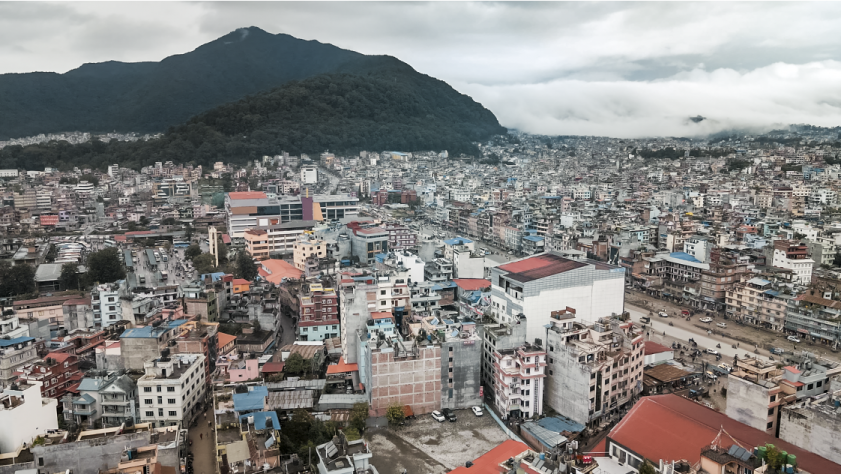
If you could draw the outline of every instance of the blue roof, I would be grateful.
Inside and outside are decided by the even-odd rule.
[[[270,422],[272,427],[277,430],[279,430],[281,426],[276,411],[259,411],[240,415],[239,420],[242,421],[249,416],[253,416],[254,420],[254,425],[256,430],[263,430],[267,428],[267,422]]]
[[[456,238],[445,240],[444,242],[449,245],[459,245],[473,243],[473,241],[472,240],[461,237],[456,237]]]
[[[584,425],[561,415],[557,415],[554,417],[546,417],[536,421],[539,425],[549,430],[554,431],[559,433],[564,431],[568,431],[574,433],[583,431],[585,427]]]
[[[251,391],[244,393],[233,393],[234,410],[238,412],[253,411],[262,411],[264,408],[264,401],[268,394],[268,388],[264,386],[256,386],[250,387]]]
[[[694,257],[684,252],[674,252],[670,254],[671,257],[676,258],[694,263],[702,263]]]
[[[537,242],[543,241],[544,239],[544,237],[538,236],[532,236],[528,235],[530,236],[524,236],[523,238],[526,240]]]
[[[214,272],[216,273],[203,274],[199,276],[199,280],[204,280],[206,276],[210,276],[211,277],[211,281],[216,282],[214,281],[218,281],[226,274],[223,272]]]
[[[22,343],[29,341],[33,341],[35,339],[31,337],[20,337],[12,339],[5,340],[7,339],[0,339],[0,347],[7,347]]]

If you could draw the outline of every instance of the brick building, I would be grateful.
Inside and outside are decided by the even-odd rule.
[[[340,333],[339,328],[339,311],[338,296],[334,288],[326,288],[319,284],[309,284],[309,291],[301,296],[299,304],[298,340],[305,341],[316,341],[328,338],[339,337]]]
[[[48,353],[45,358],[22,367],[15,372],[19,381],[24,380],[29,382],[36,381],[41,383],[41,391],[42,397],[59,399],[65,395],[69,387],[80,381],[82,377],[79,367],[79,360],[76,355],[67,353],[54,353]]]

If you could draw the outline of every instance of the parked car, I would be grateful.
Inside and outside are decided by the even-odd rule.
[[[732,367],[725,363],[721,363],[723,364],[719,364],[718,367],[723,370],[724,370],[729,373],[732,371]]]
[[[474,414],[474,415],[478,417],[483,416],[483,411],[481,407],[477,406],[474,406],[471,408]]]
[[[650,317],[646,316],[642,317],[641,318],[641,322],[646,324],[650,323],[651,320]]]
[[[726,323],[722,322],[721,323],[717,323],[717,326],[723,328],[727,328]]]
[[[668,316],[668,313],[664,311],[660,311],[659,313],[658,311],[658,316],[665,318],[669,317]]]
[[[706,351],[707,353],[715,355],[717,355],[720,353],[716,350],[711,348],[707,348]]]
[[[787,340],[797,343],[801,342],[800,339],[793,335],[791,335],[787,337]]]
[[[700,318],[700,322],[705,323],[710,323],[714,320],[710,317]]]
[[[437,411],[433,411],[431,414],[432,418],[439,422],[443,422],[445,421],[445,417],[439,412]]]
[[[448,408],[444,408],[442,411],[444,416],[445,416],[448,421],[453,422],[457,421],[457,418],[455,414],[452,410]]]
[[[717,380],[718,376],[713,373],[714,372],[708,371],[705,374],[705,376],[709,379],[713,380]]]
[[[783,354],[785,352],[784,349],[780,348],[771,348],[770,351],[772,354],[779,355]]]

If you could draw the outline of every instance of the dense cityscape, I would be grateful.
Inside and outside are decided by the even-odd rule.
[[[800,125],[761,134],[734,133],[705,139],[542,136],[511,132],[478,144],[481,156],[452,156],[446,151],[375,151],[294,156],[282,151],[243,164],[216,162],[212,168],[163,161],[144,168],[0,170],[2,249],[0,256],[0,425],[0,472],[315,472],[333,474],[357,472],[700,473],[841,472],[841,355],[841,207],[838,196],[841,154],[838,130]]]

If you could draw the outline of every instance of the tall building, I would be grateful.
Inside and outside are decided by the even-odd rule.
[[[772,263],[774,267],[782,268],[791,270],[793,274],[793,281],[803,285],[807,285],[811,283],[812,275],[812,270],[815,262],[808,255],[808,247],[804,245],[796,245],[792,241],[784,240],[774,241]]]
[[[280,196],[276,198],[269,198],[264,192],[233,192],[225,194],[225,201],[226,221],[228,233],[231,237],[243,237],[245,230],[255,227],[266,227],[293,221],[311,220],[320,221],[327,219],[340,219],[357,216],[358,207],[358,199],[349,195],[328,195]]]
[[[18,337],[10,339],[0,339],[0,388],[9,386],[17,377],[15,372],[27,365],[38,360],[35,344],[35,339],[31,337]]]
[[[644,359],[644,336],[634,331],[632,323],[606,317],[589,326],[577,322],[575,310],[567,308],[552,313],[550,327],[546,329],[547,367],[548,375],[546,383],[546,404],[559,413],[581,424],[598,424],[603,417],[615,411],[630,407],[642,391]]]
[[[492,269],[491,310],[493,317],[499,322],[510,322],[519,314],[525,314],[529,319],[527,341],[533,342],[536,338],[544,338],[544,327],[551,322],[551,312],[562,309],[559,304],[576,308],[576,321],[591,325],[604,315],[621,314],[624,310],[624,268],[590,260],[570,260],[555,252],[549,252],[502,265]]]
[[[318,171],[316,166],[309,165],[301,167],[301,182],[306,185],[311,184],[316,184],[318,181]]]
[[[123,373],[113,372],[105,374],[101,373],[82,379],[77,388],[78,395],[68,393],[62,400],[64,419],[79,426],[94,427],[97,421],[101,421],[103,427],[110,427],[119,426],[129,421],[138,422],[137,401],[137,385],[131,377]]]
[[[42,399],[40,382],[22,383],[13,388],[8,388],[0,393],[0,427],[0,453],[15,453],[25,444],[30,447],[36,437],[46,435],[47,430],[58,430],[57,405],[57,399]]]
[[[301,220],[277,224],[265,227],[258,227],[247,229],[244,234],[246,249],[254,258],[259,259],[269,258],[273,254],[292,254],[296,243],[300,237],[317,225],[317,222],[313,220]]]
[[[205,400],[206,389],[205,368],[206,360],[203,354],[183,354],[171,356],[166,348],[158,358],[146,362],[144,366],[145,373],[137,382],[140,402],[139,407],[141,422],[152,423],[153,427],[176,426],[174,425],[188,426],[192,417],[197,414],[198,405]]]
[[[546,352],[541,346],[526,343],[521,346],[510,349],[498,349],[494,351],[493,377],[494,381],[494,404],[499,412],[506,417],[521,418],[530,418],[541,415],[543,411],[544,395],[544,384],[546,361]]]
[[[323,287],[321,283],[310,283],[308,292],[301,294],[299,305],[299,320],[297,326],[297,340],[306,341],[317,341],[329,338],[339,337],[339,299],[335,289]]]

